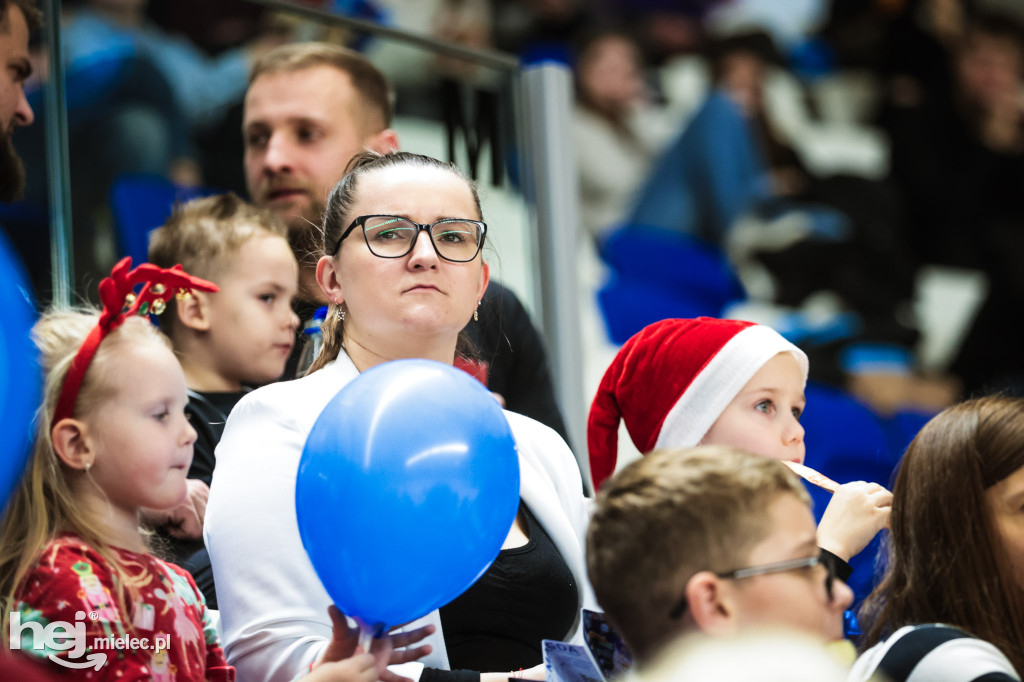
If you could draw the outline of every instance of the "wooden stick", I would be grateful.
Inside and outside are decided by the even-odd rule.
[[[789,461],[782,462],[789,467],[792,471],[805,480],[832,493],[835,493],[840,484],[818,472],[802,464]]]

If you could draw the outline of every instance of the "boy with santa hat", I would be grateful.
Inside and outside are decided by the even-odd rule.
[[[807,355],[769,327],[744,321],[699,318],[662,320],[643,329],[624,344],[603,377],[591,408],[588,426],[590,465],[595,490],[613,473],[617,456],[618,426],[621,418],[639,452],[704,445],[730,446],[777,459],[802,464],[804,458],[803,427],[798,423],[805,404],[804,391],[808,373]],[[888,523],[892,494],[877,483],[856,481],[838,487],[818,526],[819,546],[834,556],[837,577],[846,580],[852,570],[847,563]]]

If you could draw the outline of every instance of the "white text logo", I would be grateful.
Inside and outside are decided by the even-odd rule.
[[[25,630],[32,633],[32,649],[62,652],[67,650],[69,659],[79,658],[86,649],[85,612],[79,611],[75,613],[76,622],[72,624],[65,621],[53,621],[44,627],[41,623],[32,621],[21,623],[22,612],[16,611],[11,613],[9,645],[12,650],[21,649]],[[98,670],[107,662],[107,653],[91,653],[84,661],[78,662],[61,658],[50,652],[46,657],[55,663],[72,668],[94,668]]]

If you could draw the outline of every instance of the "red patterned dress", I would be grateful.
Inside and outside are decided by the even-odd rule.
[[[100,554],[72,534],[64,534],[47,546],[16,597],[18,611],[11,614],[11,633],[20,638],[22,652],[51,661],[55,670],[75,679],[98,680],[173,682],[196,681],[233,682],[235,670],[227,664],[204,601],[191,576],[182,569],[147,554],[115,549],[123,570],[139,598],[129,606],[132,622],[126,622],[119,614],[112,596],[114,588],[111,570]]]

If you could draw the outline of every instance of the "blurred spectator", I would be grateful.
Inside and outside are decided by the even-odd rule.
[[[910,0],[887,28],[881,52],[883,77],[887,78],[892,97],[908,105],[916,99],[921,104],[925,98],[940,101],[949,95],[950,86],[949,69],[949,56],[956,48],[962,37],[969,0]]]
[[[730,0],[726,2],[715,2],[704,19],[705,30],[714,35],[722,36],[756,28],[764,31],[786,52],[796,61],[792,50],[799,47],[811,32],[821,23],[827,10],[828,0],[758,0]]]
[[[582,41],[576,55],[575,68],[577,98],[574,113],[573,131],[580,183],[580,208],[583,227],[599,242],[606,232],[621,223],[638,187],[647,175],[654,157],[672,136],[672,125],[665,111],[653,105],[646,90],[643,61],[639,46],[630,36],[617,30],[606,29],[593,33]]]
[[[763,88],[766,68],[782,61],[769,37],[761,32],[723,38],[709,49],[714,89],[684,131],[656,163],[629,221],[633,224],[677,231],[729,250],[734,262],[770,274],[766,284],[749,294],[776,305],[797,308],[821,291],[838,295],[840,311],[856,313],[850,324],[840,317],[821,342],[809,337],[803,348],[814,357],[815,379],[844,384],[850,375],[863,374],[865,362],[876,368],[882,355],[886,367],[907,382],[916,382],[909,373],[918,332],[908,311],[913,288],[913,272],[907,268],[898,204],[889,186],[852,176],[818,177],[810,173],[792,147],[771,124],[764,109]],[[900,403],[951,399],[947,392],[917,396],[908,388],[887,398]],[[866,391],[874,399],[879,392]],[[876,405],[890,410],[892,404]]]
[[[246,89],[249,70],[253,57],[282,42],[276,38],[260,38],[243,47],[223,52],[211,58],[187,38],[168,34],[147,20],[146,9],[149,0],[86,0],[77,8],[73,5],[69,6],[63,34],[66,57],[72,65],[81,61],[111,54],[140,54],[148,56],[164,76],[178,105],[193,128],[214,124],[229,106],[241,101]]]
[[[396,115],[444,120],[453,135],[457,127],[464,133],[481,111],[478,97],[491,98],[497,83],[501,82],[500,71],[478,65],[468,60],[424,50],[422,46],[395,40],[374,40],[369,43],[365,54],[385,75],[396,91]],[[430,37],[443,43],[476,49],[493,49],[491,0],[378,0],[389,26],[396,29]]]
[[[74,270],[78,286],[94,281],[116,256],[112,249],[108,201],[109,190],[115,179],[123,173],[145,173],[169,175],[178,167],[177,179],[192,182],[197,180],[185,119],[177,105],[163,76],[146,56],[111,55],[105,58],[70,65],[65,74],[66,107],[68,126],[71,217],[74,228]],[[44,125],[35,125],[14,141],[25,163],[28,182],[26,200],[43,207],[48,202],[46,133]],[[49,236],[44,225],[32,231],[32,244],[25,244],[30,251],[49,253]],[[42,91],[38,86],[28,96],[41,115]],[[33,272],[33,278],[46,277],[46,273]]]
[[[600,3],[592,3],[587,0],[493,0],[495,46],[499,49],[517,54],[527,61],[549,58],[570,63],[570,42],[592,27],[604,15]]]
[[[149,0],[145,12],[153,23],[168,34],[185,36],[204,53],[214,56],[245,44],[261,33],[278,28],[274,18],[268,17],[268,10],[265,6],[244,0],[218,0],[212,3],[205,0]]]
[[[906,197],[913,245],[920,261],[979,269],[989,276],[991,293],[975,320],[952,370],[962,378],[968,393],[995,388],[1024,389],[1024,363],[1013,341],[1013,314],[1024,299],[1024,278],[1020,274],[1019,255],[1024,247],[1024,203],[1019,190],[1024,184],[1024,105],[1020,99],[1024,82],[1024,41],[1020,27],[1007,16],[979,15],[967,23],[961,41],[943,64],[950,87],[915,89],[909,81],[894,90],[882,119],[892,139],[892,176]]]
[[[877,73],[906,73],[920,75],[942,65],[934,60],[936,50],[943,51],[939,35],[950,37],[951,31],[957,30],[958,21],[954,17],[959,14],[960,0],[831,0],[827,18],[820,33],[831,44],[839,67],[849,69],[868,69]],[[934,33],[939,26],[943,27],[938,36]]]
[[[638,35],[653,64],[660,64],[666,58],[674,55],[699,51],[705,42],[703,20],[710,9],[717,5],[722,4],[722,0],[607,0],[610,11],[617,21],[633,30]]]
[[[493,0],[495,43],[497,48],[518,54],[529,62],[546,57],[569,62],[570,45],[598,26],[612,25],[631,32],[642,46],[650,63],[657,64],[674,55],[698,51],[705,42],[704,18],[715,5],[728,4],[728,0]]]
[[[242,100],[252,58],[277,42],[276,38],[257,39],[245,47],[210,58],[185,37],[169,35],[146,19],[147,0],[87,0],[63,5],[62,13],[69,144],[72,221],[74,228],[74,266],[77,282],[83,285],[97,279],[97,272],[104,272],[118,255],[111,246],[112,229],[108,205],[109,192],[117,178],[125,174],[150,174],[163,176],[180,185],[199,185],[201,172],[192,136],[198,129],[216,124],[231,105]],[[18,145],[27,163],[30,182],[29,199],[39,204],[47,203],[44,130],[41,126]],[[44,233],[39,235],[33,248],[48,250]],[[36,91],[34,100],[39,101],[42,92]]]
[[[481,0],[440,0],[431,22],[431,31],[434,36],[446,42],[457,44],[472,48],[488,48],[492,44],[490,6]]]

